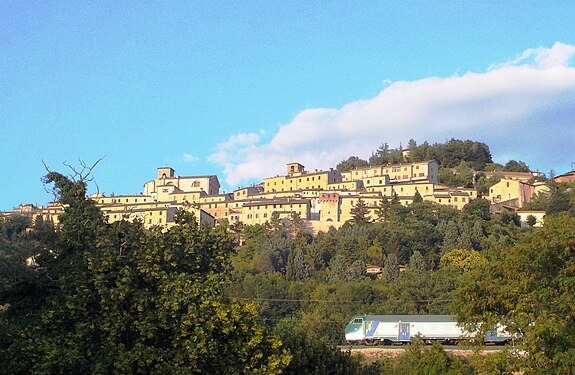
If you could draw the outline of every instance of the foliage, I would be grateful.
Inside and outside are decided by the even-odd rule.
[[[529,172],[530,170],[529,166],[525,163],[521,161],[510,160],[504,165],[504,170],[511,172]]]
[[[476,268],[486,263],[485,257],[481,255],[478,251],[472,250],[460,249],[456,249],[448,252],[441,257],[440,263],[442,267],[446,267],[453,266],[461,269],[464,271],[468,271],[472,269]]]
[[[457,357],[446,352],[437,342],[427,349],[421,340],[416,338],[406,348],[404,354],[382,360],[382,369],[381,374],[411,374],[418,375],[441,374],[457,375],[462,374],[472,374],[473,370],[470,366]]]
[[[422,272],[426,271],[427,267],[425,260],[419,251],[415,251],[413,255],[411,256],[408,268],[409,268],[410,271],[417,272]]]
[[[184,371],[191,373],[227,373],[231,372],[278,373],[289,363],[290,357],[281,347],[281,341],[267,332],[261,324],[257,308],[253,303],[227,301],[223,293],[228,284],[229,264],[227,260],[232,251],[232,239],[221,229],[200,228],[191,214],[183,213],[176,215],[177,225],[164,233],[159,230],[145,231],[140,223],[118,222],[107,226],[92,202],[85,199],[84,181],[72,181],[61,175],[50,172],[45,180],[53,183],[65,208],[54,257],[40,260],[45,274],[54,280],[49,288],[41,289],[48,294],[42,302],[40,321],[31,319],[28,323],[20,323],[19,310],[10,308],[0,316],[2,328],[0,358],[9,365],[1,370],[6,372],[71,373],[172,373]]]
[[[397,257],[393,252],[386,257],[384,264],[383,279],[387,282],[391,282],[395,280],[399,277],[399,263]]]
[[[455,139],[451,139],[447,143],[430,145],[426,142],[414,148],[410,148],[410,159],[416,162],[430,160],[437,160],[443,168],[453,168],[457,166],[463,161],[467,163],[472,168],[476,170],[483,170],[487,164],[492,162],[491,154],[488,146],[484,143],[467,140],[464,141]]]
[[[370,164],[366,161],[361,159],[356,156],[352,156],[345,160],[341,161],[336,167],[336,170],[341,173],[366,166]]]
[[[569,373],[575,365],[575,325],[572,318],[575,314],[575,300],[572,291],[575,286],[575,219],[564,213],[553,217],[548,217],[543,228],[530,231],[513,246],[502,251],[490,262],[469,272],[466,281],[458,292],[455,299],[459,319],[467,323],[468,328],[480,326],[483,333],[497,323],[503,324],[510,333],[521,335],[522,339],[518,345],[527,352],[521,367],[529,373],[541,372],[546,373]]]
[[[330,374],[378,374],[376,366],[366,366],[361,364],[360,360],[356,357],[352,357],[350,352],[343,352],[334,345],[328,343],[323,340],[312,337],[305,331],[300,328],[293,326],[289,321],[284,321],[276,326],[274,333],[278,335],[282,340],[284,346],[289,352],[292,358],[290,363],[283,373],[286,374]]]
[[[449,168],[441,167],[439,173],[439,181],[451,187],[462,187],[469,188],[473,186],[473,170],[469,166],[467,162],[462,161],[454,168]]]
[[[370,222],[370,218],[369,209],[367,205],[363,199],[359,198],[356,204],[352,205],[352,209],[350,210],[351,220],[352,225],[361,225],[366,224]]]

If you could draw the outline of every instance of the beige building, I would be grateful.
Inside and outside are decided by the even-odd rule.
[[[220,184],[216,175],[200,176],[176,176],[174,170],[169,167],[162,167],[157,169],[157,178],[144,184],[144,195],[151,196],[154,200],[162,201],[165,196],[164,194],[170,194],[176,192],[204,192],[208,195],[215,195],[219,194]]]
[[[264,179],[264,191],[268,193],[271,192],[276,192],[293,191],[314,189],[323,190],[327,190],[329,184],[333,184],[341,181],[341,177],[340,173],[332,169],[328,171],[315,170],[314,172],[306,172],[304,166],[298,163],[289,163],[287,167],[288,174],[284,176],[278,176]]]
[[[383,185],[383,182],[379,182],[379,179],[374,179],[375,177],[388,176],[390,183],[398,182],[423,181],[438,182],[439,169],[439,165],[437,161],[432,161],[408,163],[365,167],[356,169],[342,173],[343,181],[365,180],[368,179],[372,180],[374,185]]]
[[[525,203],[529,202],[534,194],[545,193],[549,193],[549,187],[544,183],[529,184],[520,180],[506,179],[505,178],[491,187],[489,193],[489,200],[494,204],[504,203],[508,206],[519,208],[523,207]]]

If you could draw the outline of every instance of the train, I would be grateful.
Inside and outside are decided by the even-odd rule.
[[[409,342],[411,338],[417,336],[426,343],[438,342],[444,344],[451,345],[473,338],[474,334],[469,332],[458,326],[455,317],[448,315],[365,315],[353,317],[345,327],[345,338],[348,344],[379,345],[398,345]],[[501,327],[495,327],[487,333],[485,339],[486,344],[504,344],[511,341],[513,337]]]

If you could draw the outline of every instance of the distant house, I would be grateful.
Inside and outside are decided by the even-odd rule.
[[[555,182],[571,182],[575,181],[575,170],[574,170],[558,176],[557,175],[554,179]]]
[[[505,204],[511,207],[518,208],[522,208],[531,198],[535,194],[544,193],[548,193],[549,189],[547,185],[543,183],[530,184],[516,180],[504,178],[501,181],[491,187],[489,193],[489,198],[492,204]]]

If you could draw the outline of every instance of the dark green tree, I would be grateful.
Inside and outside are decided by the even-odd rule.
[[[355,156],[351,156],[346,160],[341,161],[336,167],[336,170],[341,173],[351,171],[351,170],[367,166],[370,164],[368,162]]]
[[[378,221],[383,222],[387,220],[388,214],[390,209],[391,203],[388,197],[387,196],[383,196],[378,203],[376,208],[375,210],[375,214],[376,216]]]
[[[570,373],[575,365],[575,325],[572,318],[575,314],[575,295],[571,292],[575,286],[575,219],[566,214],[548,217],[542,229],[530,231],[514,245],[498,253],[496,258],[489,263],[470,272],[454,299],[459,320],[467,323],[467,329],[473,329],[479,326],[482,333],[492,328],[495,323],[500,323],[511,333],[521,335],[522,339],[517,344],[525,353],[521,370],[527,373]]]
[[[419,203],[423,202],[423,199],[421,195],[418,191],[416,191],[414,196],[413,199],[413,203]]]
[[[391,252],[386,258],[384,263],[383,280],[387,282],[391,282],[395,280],[399,277],[400,273],[399,268],[399,262],[397,256]]]
[[[419,251],[415,251],[411,257],[409,263],[408,269],[411,271],[416,272],[424,272],[427,270],[427,266],[424,258]]]
[[[529,166],[525,163],[521,161],[510,160],[504,165],[504,170],[511,172],[528,172],[530,171]]]
[[[535,216],[533,215],[528,215],[526,219],[526,223],[529,227],[533,227],[537,222],[537,220]]]
[[[369,209],[367,205],[363,199],[359,198],[356,204],[352,205],[352,209],[350,211],[351,217],[351,223],[354,225],[361,225],[366,224],[370,222],[370,218]]]
[[[74,181],[51,171],[45,181],[53,184],[66,211],[61,217],[61,239],[55,252],[58,256],[46,264],[47,271],[54,278],[42,310],[41,320],[16,337],[8,335],[8,345],[1,348],[3,362],[14,364],[8,372],[59,373],[174,373],[184,371],[190,373],[279,373],[289,361],[289,355],[280,349],[282,342],[268,334],[261,324],[257,306],[251,303],[228,301],[223,293],[229,282],[230,270],[228,260],[233,250],[233,239],[223,228],[199,227],[193,215],[183,212],[174,215],[177,225],[165,232],[159,230],[145,231],[140,223],[118,222],[107,226],[93,202],[85,198],[85,180]],[[10,331],[11,321],[0,318]]]

